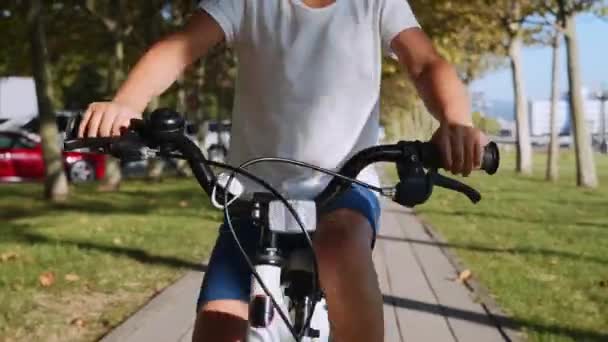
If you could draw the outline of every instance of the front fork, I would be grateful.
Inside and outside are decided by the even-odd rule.
[[[293,338],[288,328],[274,307],[270,298],[266,293],[257,280],[253,276],[251,291],[251,295],[249,307],[249,317],[248,342],[277,342],[292,341]],[[288,315],[287,306],[285,302],[281,287],[281,267],[273,265],[259,265],[255,267],[257,272],[283,312]]]
[[[253,277],[251,290],[251,295],[249,307],[249,325],[247,342],[279,342],[294,341],[293,337],[284,321],[274,307],[270,298],[266,293],[257,280]],[[290,315],[281,284],[281,267],[276,265],[265,265],[257,265],[255,269],[283,312],[287,315],[293,326],[293,317]],[[329,323],[326,303],[323,298],[316,304],[310,326],[318,332],[315,337],[303,337],[301,342],[325,342],[329,341]]]

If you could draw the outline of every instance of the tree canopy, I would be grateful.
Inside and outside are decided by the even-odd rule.
[[[151,44],[164,35],[181,27],[196,7],[196,0],[148,0],[142,3],[124,0],[56,0],[49,6],[47,34],[49,57],[55,78],[54,86],[55,100],[59,108],[75,108],[96,97],[102,99],[111,97],[116,87],[116,78],[122,77]],[[563,12],[592,12],[605,15],[608,7],[605,0],[474,0],[463,2],[447,0],[409,0],[423,28],[431,38],[442,55],[455,65],[463,81],[468,84],[495,69],[506,65],[510,37],[520,33],[525,44],[535,44],[538,39],[539,25],[526,20],[532,17],[537,22],[559,14],[560,4]],[[179,87],[184,87],[189,112],[199,112],[198,117],[204,116],[197,110],[202,106],[207,114],[215,117],[228,115],[231,109],[237,62],[233,52],[225,47],[218,47],[206,58],[187,71],[180,84],[173,87],[160,101],[165,104],[176,105]],[[14,44],[25,40],[26,30],[23,19],[28,0],[8,0],[0,3],[0,30],[4,33],[0,38],[0,75],[32,75],[29,53],[26,44]],[[396,108],[406,117],[413,107],[424,111],[414,91],[402,77],[392,82],[385,82],[382,94],[389,111]],[[384,70],[385,81],[399,74],[394,61],[387,60]],[[117,39],[123,44],[122,59],[117,61]],[[397,119],[389,112],[382,120],[387,124]],[[513,5],[520,8],[518,15],[513,15]]]

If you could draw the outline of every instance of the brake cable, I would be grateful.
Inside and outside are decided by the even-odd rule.
[[[244,167],[255,165],[255,164],[265,162],[286,163],[315,170],[367,188],[385,195],[387,189],[374,186],[370,184],[340,174],[331,170],[322,168],[303,162],[282,158],[260,158],[251,160],[238,167],[218,162],[207,160],[199,162],[227,170],[232,172],[225,186],[226,190],[230,188],[231,183],[235,178],[235,174],[240,174],[260,185],[268,190],[279,200],[283,203],[290,212],[307,238],[310,247],[312,247],[312,241],[301,220],[297,212],[285,197],[278,192],[274,187],[262,179],[247,171]],[[309,327],[318,300],[314,299],[310,313],[302,330],[299,335],[294,331],[294,327],[290,324],[286,314],[281,309],[273,295],[267,287],[257,272],[253,263],[242,246],[234,228],[229,210],[228,196],[224,196],[224,214],[226,218],[226,222],[238,248],[256,279],[273,304],[274,309],[278,311],[279,315],[296,341],[300,341],[306,331]],[[314,269],[314,280],[318,275],[316,257],[313,253]],[[176,158],[185,159],[184,155],[173,153],[167,153],[166,156]],[[316,290],[317,281],[315,281],[314,285]]]
[[[340,174],[334,171],[323,168],[304,162],[285,158],[271,157],[264,157],[250,160],[240,165],[237,169],[242,170],[248,167],[264,162],[273,163],[283,163],[307,168],[339,178],[352,184],[356,184],[377,192],[384,196],[387,189],[378,187]],[[297,222],[305,237],[309,248],[313,249],[312,239],[306,230],[298,214],[289,203],[281,201],[285,204],[292,215]],[[319,298],[313,297],[310,312],[302,329],[297,340],[301,339],[308,329],[310,325],[318,299]],[[319,292],[317,288],[318,282],[318,262],[315,254],[313,252],[313,295],[317,296]],[[235,172],[233,171],[228,180],[226,186],[229,190],[231,183],[235,177]],[[229,229],[233,230],[229,223]],[[235,231],[232,235],[236,237]],[[287,321],[286,324],[290,325]]]

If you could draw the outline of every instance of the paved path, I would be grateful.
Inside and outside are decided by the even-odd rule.
[[[509,341],[516,338],[516,333],[499,325],[504,319],[484,305],[476,303],[475,297],[468,287],[454,280],[457,276],[456,268],[417,218],[405,209],[387,202],[384,206],[380,232],[374,254],[374,259],[384,299],[386,341],[438,341],[482,342]],[[190,272],[182,279],[155,298],[127,321],[105,337],[102,342],[144,342],[152,341],[175,342],[190,341],[194,316],[193,302],[202,278],[202,273]]]

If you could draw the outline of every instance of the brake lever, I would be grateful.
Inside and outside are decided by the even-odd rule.
[[[115,157],[120,159],[123,161],[134,161],[145,160],[157,157],[159,153],[155,150],[147,146],[141,138],[138,133],[132,130],[128,130],[109,146],[109,153]]]
[[[109,147],[115,139],[110,137],[105,137],[103,138],[93,138],[71,139],[66,139],[64,142],[64,150],[69,151],[87,148],[94,150],[100,151],[104,153],[108,150]]]
[[[93,151],[105,154],[109,154],[124,161],[134,161],[145,160],[157,157],[160,154],[155,150],[147,146],[142,140],[138,133],[132,130],[128,130],[122,135],[118,137],[85,138],[79,139],[72,139],[64,141],[64,151],[70,151],[80,149],[87,148]]]
[[[434,185],[447,189],[462,193],[470,199],[472,203],[477,204],[481,199],[481,195],[478,191],[471,187],[457,180],[439,174],[436,170],[431,170],[429,174],[433,181]]]

